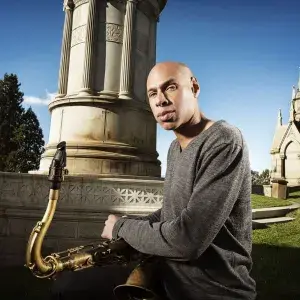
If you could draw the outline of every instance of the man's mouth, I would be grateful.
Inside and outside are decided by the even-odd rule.
[[[175,111],[164,111],[158,114],[158,116],[159,120],[163,122],[165,122],[171,119],[174,115]]]

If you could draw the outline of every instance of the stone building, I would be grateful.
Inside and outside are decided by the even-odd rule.
[[[279,110],[277,125],[270,153],[271,153],[271,181],[275,179],[283,179],[287,181],[287,186],[295,186],[300,184],[300,110],[300,77],[299,79],[298,86],[293,88],[291,103],[290,108],[289,120],[287,124],[283,124],[281,110]]]

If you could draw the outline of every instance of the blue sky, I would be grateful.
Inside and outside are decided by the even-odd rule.
[[[300,44],[299,39],[300,17],[300,2],[295,0],[266,0],[262,1],[254,0],[214,0],[169,0],[158,25],[157,40],[157,61],[178,60],[187,63],[192,69],[201,84],[200,105],[206,116],[215,120],[224,119],[241,129],[249,146],[252,169],[260,171],[270,167],[270,149],[277,120],[278,109],[282,109],[284,123],[288,122],[289,108],[292,92],[292,85],[297,85],[300,62]],[[6,72],[18,74],[27,103],[26,107],[31,104],[39,119],[47,143],[50,124],[50,115],[45,103],[57,90],[58,74],[64,14],[62,10],[62,0],[50,1],[30,0],[22,5],[9,1],[2,1],[0,13],[0,34],[1,38],[0,57],[0,77]],[[163,174],[165,169],[166,152],[170,143],[174,137],[171,132],[164,132],[158,127],[158,140],[157,149],[163,164]]]

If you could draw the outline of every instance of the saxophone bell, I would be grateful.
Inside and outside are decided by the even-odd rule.
[[[115,295],[118,300],[157,300],[161,299],[158,293],[155,293],[159,289],[154,285],[157,283],[157,279],[155,278],[156,272],[155,272],[157,265],[153,260],[153,257],[148,257],[140,262],[133,270],[127,279],[126,283],[115,287],[114,292]]]

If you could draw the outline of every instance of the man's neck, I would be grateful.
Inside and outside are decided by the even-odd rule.
[[[214,122],[214,121],[207,119],[201,112],[200,114],[199,121],[196,123],[191,124],[187,124],[176,130],[174,132],[180,145],[182,150],[186,148],[191,141],[202,132],[209,128]]]

